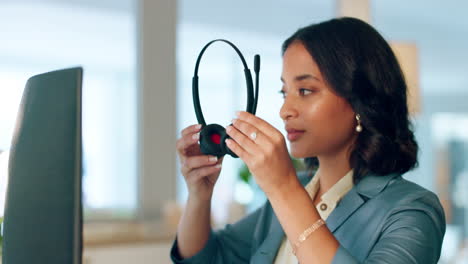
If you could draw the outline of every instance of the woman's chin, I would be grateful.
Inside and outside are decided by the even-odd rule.
[[[306,152],[292,148],[291,147],[290,154],[291,156],[296,159],[300,159],[309,157]]]

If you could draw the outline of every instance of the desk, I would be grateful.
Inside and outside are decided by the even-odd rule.
[[[95,247],[85,247],[83,253],[83,264],[126,264],[130,263],[141,264],[152,264],[156,263],[161,264],[171,264],[169,253],[172,241],[166,241],[168,242],[152,243],[134,243],[113,245],[107,247],[103,246]]]

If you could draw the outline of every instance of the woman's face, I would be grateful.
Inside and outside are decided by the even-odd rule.
[[[355,128],[357,124],[355,118],[355,113],[346,100],[335,94],[325,81],[316,63],[301,42],[294,42],[288,47],[283,56],[283,66],[281,79],[283,83],[282,92],[284,96],[284,102],[279,113],[284,122],[290,144],[291,155],[296,158],[315,157],[335,155],[344,150],[348,150],[356,136]]]

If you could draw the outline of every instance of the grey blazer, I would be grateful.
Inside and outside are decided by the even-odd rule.
[[[340,246],[334,258],[332,263],[389,263],[393,264],[402,263],[419,263],[423,264],[436,263],[440,257],[442,241],[445,231],[445,219],[443,210],[436,195],[416,184],[408,181],[397,174],[392,174],[385,176],[379,176],[369,175],[365,177],[346,194],[328,218],[326,222],[327,226],[339,242]],[[229,263],[238,264],[243,263],[262,264],[273,263],[285,234],[269,202],[241,220],[218,231],[211,231],[209,239],[204,248],[193,257],[182,260],[178,254],[176,239],[171,250],[171,259],[175,263],[225,264]],[[304,185],[311,179],[300,175],[299,179]]]

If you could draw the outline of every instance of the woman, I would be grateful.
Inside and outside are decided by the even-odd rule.
[[[182,172],[189,190],[188,202],[179,226],[177,238],[171,251],[172,260],[176,263],[422,263],[437,263],[445,230],[444,214],[438,199],[433,193],[400,177],[417,165],[417,145],[408,119],[407,98],[407,87],[399,65],[390,47],[380,34],[367,24],[355,18],[340,18],[301,28],[283,43],[282,93],[285,99],[279,115],[284,121],[292,157],[305,158],[313,178],[303,175],[297,175],[291,163],[284,138],[280,132],[263,120],[246,112],[239,112],[238,116],[227,130],[232,139],[227,141],[228,147],[245,162],[269,200],[265,205],[238,222],[214,233],[210,226],[210,204],[214,186],[220,172],[222,160],[200,154],[197,142],[200,127],[196,125],[184,129],[177,145],[182,164]]]

